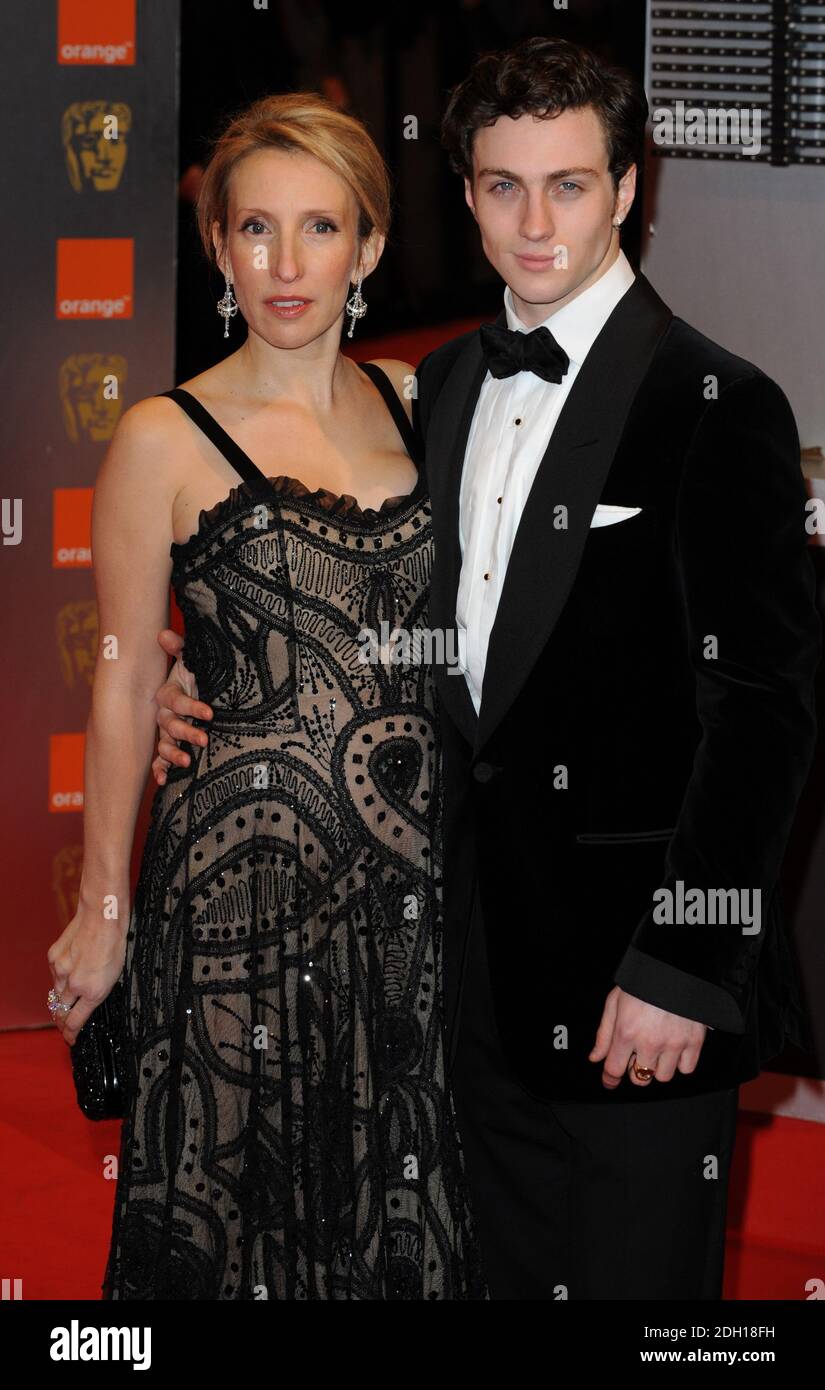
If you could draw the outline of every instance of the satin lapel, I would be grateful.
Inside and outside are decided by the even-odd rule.
[[[453,643],[452,653],[457,656],[456,633],[456,603],[461,564],[459,521],[460,486],[467,441],[479,394],[487,369],[476,333],[461,351],[443,385],[432,413],[426,438],[426,463],[432,506],[434,554],[430,596],[430,627]],[[456,666],[436,663],[435,675],[439,696],[448,713],[470,744],[474,744],[478,719],[464,676]],[[507,323],[503,310],[495,322]]]
[[[519,693],[560,616],[577,573],[593,515],[619,443],[630,408],[672,314],[643,275],[639,275],[606,322],[587,355],[557,421],[528,496],[515,538],[488,647],[480,712],[476,727],[475,752],[482,748]],[[554,509],[561,504],[568,508],[568,530],[553,529]]]

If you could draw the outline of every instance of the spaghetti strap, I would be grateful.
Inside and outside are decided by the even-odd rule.
[[[183,388],[175,388],[159,394],[174,400],[203,432],[243,478],[255,491],[270,495],[273,491],[271,482],[230,435],[223,428],[197,398]]]
[[[409,455],[420,469],[423,461],[423,451],[418,433],[412,426],[394,387],[386,373],[374,363],[362,362],[357,364],[370,378],[381,393],[398,429]]]

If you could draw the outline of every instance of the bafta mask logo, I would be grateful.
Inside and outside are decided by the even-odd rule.
[[[73,689],[82,684],[92,687],[98,647],[98,619],[97,606],[95,600],[79,600],[65,605],[57,612],[56,631],[61,672],[67,689]]]
[[[82,845],[64,846],[53,858],[53,888],[57,915],[61,928],[65,928],[76,914],[82,867]]]
[[[98,99],[72,103],[64,113],[62,121],[62,138],[68,175],[72,188],[78,192],[92,191],[103,192],[117,190],[127,155],[128,136],[133,118],[129,106],[122,102],[110,103]]]
[[[127,377],[127,361],[121,354],[88,353],[72,355],[61,364],[59,375],[59,390],[67,433],[72,442],[79,442],[81,438],[94,442],[105,442],[110,440],[121,412],[121,388]]]

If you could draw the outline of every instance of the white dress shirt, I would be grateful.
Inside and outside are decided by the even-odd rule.
[[[616,305],[634,282],[635,273],[621,250],[615,262],[591,287],[543,321],[568,356],[571,364],[561,383],[549,383],[527,370],[498,380],[488,371],[482,384],[468,438],[460,487],[459,532],[462,560],[456,608],[458,656],[475,708],[479,712],[488,644],[516,532],[529,491],[562,408],[587,353]],[[531,332],[516,314],[509,285],[503,294],[508,328],[515,331]]]

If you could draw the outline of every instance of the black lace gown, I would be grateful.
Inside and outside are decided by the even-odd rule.
[[[439,745],[431,669],[415,662],[363,662],[362,629],[425,628],[432,542],[423,466],[414,492],[371,509],[284,476],[267,480],[194,397],[180,389],[169,392],[224,453],[244,480],[200,518],[196,534],[172,548],[174,590],[185,620],[185,659],[213,712],[207,748],[192,748],[189,768],[173,768],[155,797],[128,934],[125,977],[134,1096],[124,1122],[104,1299],[477,1299],[486,1297],[451,1096],[445,1080],[440,981]],[[364,367],[383,394],[412,457],[417,446],[402,406],[383,372]]]

